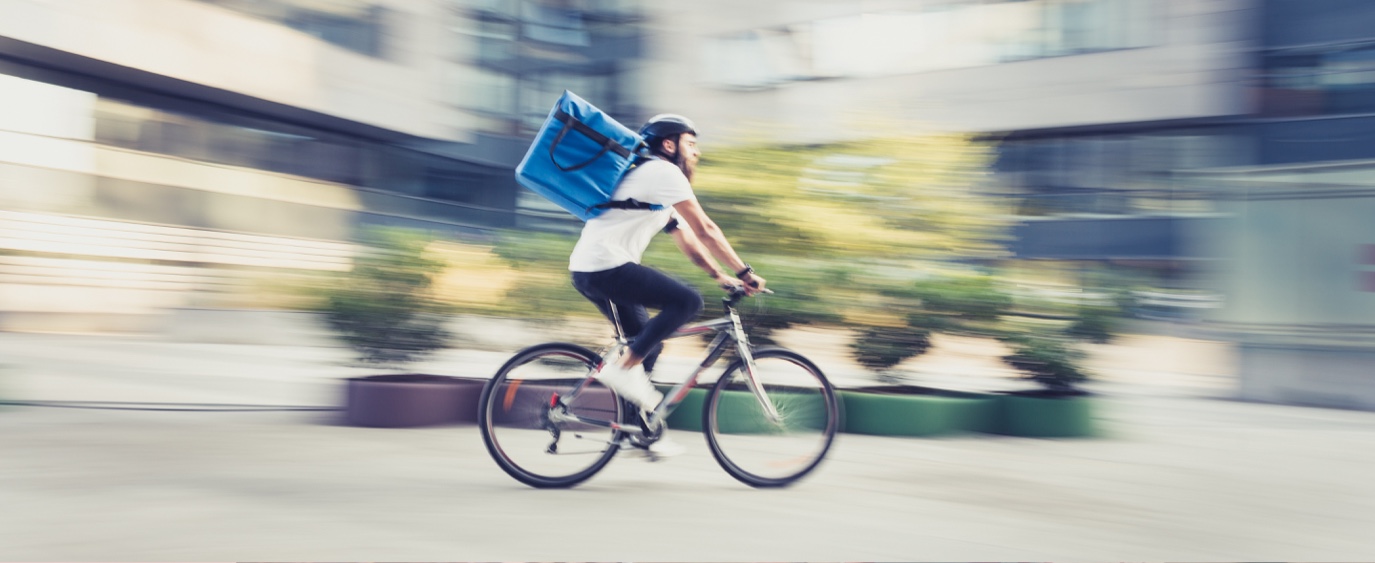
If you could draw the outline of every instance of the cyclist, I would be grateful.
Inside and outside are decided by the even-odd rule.
[[[646,410],[655,408],[663,397],[649,381],[649,377],[665,338],[695,317],[703,306],[703,298],[695,289],[659,271],[639,264],[652,236],[661,231],[670,234],[681,251],[725,289],[740,288],[752,295],[764,289],[766,281],[736,254],[719,227],[705,214],[690,185],[700,156],[694,124],[685,117],[664,113],[648,120],[639,131],[649,146],[651,157],[630,171],[613,192],[613,200],[631,200],[664,206],[659,210],[611,209],[586,222],[570,258],[573,286],[613,322],[619,321],[625,335],[631,342],[628,352],[618,361],[609,358],[595,377],[630,402]],[[678,446],[662,440],[654,444],[664,450],[678,450]],[[660,312],[651,319],[645,307],[659,308]]]

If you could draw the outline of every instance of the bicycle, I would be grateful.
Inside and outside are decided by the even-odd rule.
[[[605,358],[616,358],[629,345],[616,321],[616,339],[599,354],[576,344],[558,342],[535,345],[514,354],[485,386],[479,404],[479,425],[485,445],[497,464],[516,480],[537,488],[568,488],[585,481],[605,467],[622,448],[637,448],[655,461],[648,447],[662,436],[670,414],[684,402],[700,378],[735,344],[736,357],[705,394],[701,427],[715,460],[733,477],[753,487],[779,487],[789,485],[816,469],[831,447],[840,423],[840,406],[833,386],[815,364],[797,352],[778,347],[752,348],[735,307],[746,294],[739,290],[722,299],[725,316],[683,327],[668,337],[672,339],[717,332],[692,376],[666,390],[663,401],[651,411],[642,411],[593,378]]]

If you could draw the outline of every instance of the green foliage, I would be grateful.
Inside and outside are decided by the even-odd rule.
[[[432,296],[430,290],[434,278],[444,267],[443,262],[426,256],[425,249],[432,240],[418,232],[399,229],[376,229],[366,233],[364,243],[369,251],[356,258],[352,271],[342,275],[323,291],[325,317],[332,328],[357,352],[360,361],[371,363],[401,363],[413,361],[433,350],[443,347],[450,335],[443,327],[445,306]]]
[[[569,315],[587,315],[598,314],[596,308],[572,287],[567,261],[577,240],[572,235],[507,231],[499,233],[494,251],[498,256],[507,262],[518,274],[513,288],[509,289],[497,310],[506,315],[530,320],[555,322]]]
[[[1079,308],[1074,322],[1066,329],[1066,333],[1070,336],[1096,343],[1108,343],[1114,336],[1122,313],[1116,307],[1086,305]]]
[[[1040,336],[1022,335],[1014,335],[1003,340],[1014,352],[1002,358],[1005,362],[1024,373],[1027,378],[1041,384],[1052,391],[1073,391],[1075,383],[1086,380],[1088,376],[1080,367],[1085,353],[1076,349],[1066,339]]]
[[[990,157],[989,147],[959,135],[877,136],[870,140],[819,146],[751,147],[708,155],[698,176],[697,191],[707,213],[726,230],[735,246],[780,293],[767,299],[767,312],[750,311],[756,340],[767,339],[768,332],[801,324],[843,322],[860,330],[852,349],[861,364],[880,370],[927,351],[930,330],[950,325],[945,316],[990,319],[1002,306],[988,279],[931,288],[932,307],[922,308],[922,297],[909,284],[915,264],[1001,258],[1007,229],[995,199],[978,194]],[[888,328],[913,314],[922,321],[902,328]]]
[[[564,234],[515,231],[504,231],[497,233],[495,253],[517,270],[536,270],[545,271],[561,268],[565,271],[571,251],[576,242],[576,236]]]
[[[855,340],[851,344],[853,356],[858,363],[871,370],[880,372],[891,368],[910,358],[918,356],[929,350],[931,343],[931,331],[909,327],[868,326],[861,329]]]
[[[842,319],[837,307],[838,301],[829,297],[837,293],[835,289],[844,275],[824,264],[806,265],[795,261],[790,264],[771,257],[755,261],[756,267],[776,290],[776,294],[755,296],[740,306],[742,317],[749,328],[752,342],[757,345],[776,345],[773,336],[776,332],[797,326],[840,323]],[[715,316],[720,310],[705,310],[707,316]]]
[[[1052,391],[1070,391],[1075,383],[1088,377],[1081,367],[1084,354],[1075,348],[1072,338],[1106,339],[1117,312],[1111,307],[1083,307],[1078,321],[1066,328],[1064,321],[1016,317],[1011,296],[999,289],[996,277],[987,275],[934,276],[901,288],[885,291],[889,297],[909,308],[905,317],[909,330],[925,335],[935,331],[994,338],[1004,341],[1013,351],[1004,361]],[[884,355],[886,333],[865,331],[860,339],[879,338],[879,342],[871,344],[856,341],[855,350],[865,349],[868,356],[862,363],[871,369],[882,360],[898,357],[895,350]],[[925,345],[907,349],[918,354],[925,352]]]
[[[803,257],[859,260],[898,257],[903,260],[940,260],[1001,257],[1006,236],[1006,224],[994,200],[977,193],[991,156],[988,146],[954,135],[881,137],[866,141],[807,147],[757,147],[739,148],[705,157],[697,182],[699,197],[710,215],[730,233],[738,248],[748,255],[770,254]]]
[[[1005,293],[997,290],[993,276],[965,276],[937,278],[916,283],[912,295],[921,302],[922,310],[932,314],[953,317],[957,320],[978,321],[994,321],[1011,307],[1011,298]]]
[[[757,259],[751,258],[751,263],[775,290],[775,294],[758,295],[743,302],[739,308],[754,345],[774,345],[773,334],[777,331],[800,325],[839,323],[842,319],[838,307],[843,300],[834,299],[836,288],[847,284],[847,274],[830,261],[810,261],[804,258],[761,254]],[[644,262],[664,271],[697,288],[704,295],[705,304],[701,317],[710,319],[720,315],[719,298],[725,295],[704,272],[688,261],[667,237],[658,237],[647,252]]]

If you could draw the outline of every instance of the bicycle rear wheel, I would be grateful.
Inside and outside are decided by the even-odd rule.
[[[611,422],[623,422],[626,411],[620,398],[599,382],[591,381],[574,396],[574,392],[602,360],[598,355],[580,346],[564,343],[550,343],[530,347],[514,355],[485,386],[479,405],[479,426],[487,449],[499,466],[514,478],[533,487],[546,488],[570,487],[588,479],[605,466],[617,452],[621,433],[610,428],[576,421],[560,421],[555,411],[566,407],[569,414]]]
[[[780,416],[776,421],[766,415],[765,409],[748,386],[744,362],[738,359],[732,363],[710,391],[704,407],[703,429],[714,457],[730,475],[754,487],[780,487],[793,483],[816,468],[831,447],[840,422],[839,405],[834,389],[819,368],[800,354],[781,348],[764,348],[753,352],[757,380]]]

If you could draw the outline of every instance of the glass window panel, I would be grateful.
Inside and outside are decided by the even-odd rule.
[[[510,115],[515,113],[515,78],[508,74],[476,67],[455,67],[453,71],[454,81],[454,103],[460,107],[491,113]]]
[[[998,62],[1145,46],[1158,22],[1148,0],[1011,0],[941,4],[934,9],[863,13],[804,22],[786,29],[753,29],[720,37],[711,44],[705,58],[712,81],[720,85],[766,87],[774,84],[814,77],[868,76],[898,74],[984,65]]]
[[[578,9],[531,3],[524,4],[523,15],[523,30],[524,37],[540,42],[571,46],[589,46],[590,40],[582,19],[582,12]]]
[[[389,21],[395,14],[388,9],[376,3],[363,0],[332,0],[327,2],[306,0],[199,0],[255,17],[275,22],[317,37],[324,41],[367,55],[377,57],[383,56],[384,42]]]

